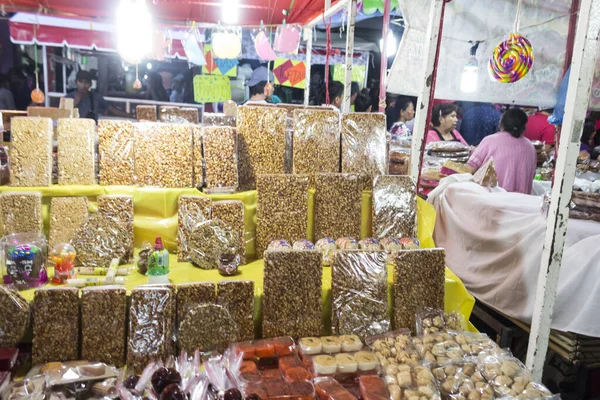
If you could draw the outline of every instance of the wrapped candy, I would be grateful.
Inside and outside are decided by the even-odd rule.
[[[52,280],[55,283],[66,283],[67,278],[68,279],[74,278],[75,275],[74,270],[74,264],[76,256],[76,251],[69,243],[62,243],[54,246],[49,254],[49,258],[54,267],[54,276]]]

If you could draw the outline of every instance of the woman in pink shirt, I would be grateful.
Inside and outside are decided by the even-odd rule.
[[[523,136],[528,120],[527,115],[521,109],[513,108],[505,112],[500,122],[500,131],[483,139],[479,146],[475,149],[470,158],[468,164],[474,172],[493,157],[499,186],[510,192],[517,192],[531,195],[532,186],[536,168],[537,160],[536,150],[530,140]]]
[[[455,129],[458,122],[457,112],[458,108],[455,104],[449,103],[441,103],[434,107],[432,114],[431,122],[434,128],[429,131],[426,138],[426,143],[441,141],[455,141],[467,144],[459,132]]]

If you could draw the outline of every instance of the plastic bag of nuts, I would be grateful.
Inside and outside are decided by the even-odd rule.
[[[203,128],[202,136],[203,146],[203,157],[205,168],[206,193],[234,193],[238,186],[237,140],[237,134],[235,129],[224,127],[210,127],[208,128]]]
[[[133,186],[135,182],[134,157],[134,126],[132,122],[128,121],[121,121],[101,120],[98,124],[98,147],[99,169],[99,181],[100,185],[126,185]]]
[[[211,219],[211,208],[212,202],[210,198],[203,196],[181,195],[178,200],[178,229],[177,242],[178,246],[177,253],[177,260],[180,262],[190,261],[189,256],[190,236],[192,231],[198,224]]]
[[[17,291],[6,286],[0,286],[0,310],[2,310],[2,317],[0,320],[0,348],[13,347],[19,344],[26,332],[29,325],[30,317],[30,307],[28,302]]]
[[[413,338],[413,343],[422,358],[426,361],[436,363],[443,363],[451,361],[460,360],[464,358],[465,354],[460,345],[454,340],[453,336],[448,333],[440,333],[430,334]]]
[[[494,399],[494,391],[491,385],[487,383],[480,371],[479,371],[475,360],[463,360],[465,361],[447,363],[431,370],[436,379],[442,395],[447,399],[460,400],[490,400]]]
[[[449,334],[457,344],[461,345],[461,349],[465,354],[467,356],[477,356],[488,353],[498,348],[498,345],[490,338],[485,334],[481,333],[463,332],[458,332],[448,331]]]
[[[198,349],[202,352],[207,352],[216,351],[223,352],[230,344],[236,340],[238,333],[238,329],[233,318],[227,308],[216,304],[200,304],[190,310],[181,323],[179,327],[179,335],[178,339],[180,348],[189,354],[193,354]]]
[[[232,264],[239,265],[240,257],[238,253],[240,239],[237,233],[230,227],[218,219],[212,219],[198,224],[192,230],[189,239],[190,240],[188,249],[192,263],[196,266],[202,269],[218,269],[221,262],[225,262]]]
[[[74,238],[71,242],[77,253],[77,258],[83,266],[100,267],[107,268],[113,258],[124,259],[132,245],[131,242],[131,236],[126,226],[118,219],[99,213],[90,216],[87,221],[78,228],[75,233]]]
[[[383,113],[349,113],[342,115],[342,172],[347,173],[357,173],[368,176],[372,183],[372,178],[377,175],[386,175],[388,168],[386,117]]]
[[[445,313],[440,309],[436,309],[427,307],[423,307],[417,311],[416,320],[416,332],[418,336],[426,334],[439,332],[442,331],[464,331],[466,327],[466,322],[464,316],[457,312]]]
[[[488,356],[484,357],[480,365],[480,370],[484,377],[492,386],[497,397],[505,397],[539,399],[551,396],[553,395],[544,385],[534,382],[531,374],[519,360],[512,356]]]
[[[426,400],[430,399],[441,400],[441,395],[436,385],[436,381],[427,363],[421,362],[409,365],[400,365],[388,366],[386,369],[386,375],[384,379],[388,386],[391,400],[408,400],[413,399]]]
[[[416,236],[417,205],[416,200],[416,193],[417,193],[415,180],[409,176],[397,176],[387,175],[385,176],[376,176],[374,180],[373,191],[372,219],[373,221],[373,234],[376,238],[395,237]]]
[[[373,350],[384,370],[386,375],[396,376],[397,372],[394,366],[411,364],[420,360],[420,356],[412,343],[410,335],[410,330],[406,329],[401,329],[396,331],[390,332],[384,334],[367,337],[364,342]],[[388,370],[389,366],[393,367]]]
[[[5,192],[0,194],[0,235],[6,235],[15,233],[42,232],[43,224],[42,201],[42,194],[39,192]]]
[[[15,117],[11,119],[11,144],[9,148],[10,162],[10,186],[31,187],[52,185],[52,163],[53,124],[51,118],[29,117]]]
[[[150,121],[154,122],[157,121],[157,110],[155,105],[137,105],[136,108],[136,117],[138,121]]]
[[[227,126],[232,127],[236,127],[236,117],[232,116],[228,116],[224,114],[218,113],[203,113],[203,126],[220,126],[224,127]]]

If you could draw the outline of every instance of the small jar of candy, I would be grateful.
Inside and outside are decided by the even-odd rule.
[[[67,282],[67,279],[71,279],[75,277],[75,273],[74,264],[76,256],[76,251],[69,243],[62,243],[54,246],[49,255],[49,259],[54,267],[54,275],[52,279],[54,283],[62,284]]]

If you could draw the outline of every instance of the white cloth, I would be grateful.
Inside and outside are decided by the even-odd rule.
[[[446,262],[449,268],[460,277],[469,291],[479,300],[510,316],[529,323],[531,321],[546,226],[546,221],[540,211],[542,201],[540,197],[497,191],[493,192],[472,182],[460,182],[447,185],[441,192],[429,200],[435,207],[437,214],[434,238],[437,246],[446,248]],[[600,223],[589,221],[571,219],[569,222],[552,324],[553,329],[600,337],[600,263]]]

